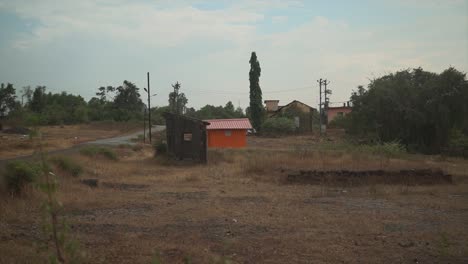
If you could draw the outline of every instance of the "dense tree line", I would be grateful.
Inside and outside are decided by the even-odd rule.
[[[193,108],[188,108],[186,114],[189,116],[200,119],[219,119],[238,118],[246,117],[245,116],[241,107],[234,108],[233,102],[229,101],[224,107],[222,106],[205,105],[198,110],[196,110]]]
[[[70,94],[65,92],[57,93],[48,92],[46,86],[37,86],[36,88],[24,87],[18,93],[12,84],[2,85],[0,89],[0,122],[7,119],[12,123],[19,125],[51,125],[74,124],[92,121],[98,121],[111,120],[116,121],[143,120],[146,106],[142,101],[138,86],[128,81],[124,81],[122,85],[117,87],[109,86],[103,86],[98,88],[95,96],[87,102],[81,96]],[[173,85],[174,91],[169,94],[169,105],[152,107],[151,111],[153,124],[164,124],[163,112],[176,112],[200,119],[233,118],[245,117],[242,108],[235,108],[231,101],[224,106],[207,105],[197,110],[192,107],[186,108],[188,101],[184,93],[179,92],[180,82]]]
[[[410,150],[418,151],[426,153],[439,153],[447,150],[454,151],[468,149],[468,83],[465,74],[453,68],[448,69],[439,74],[425,71],[420,68],[401,71],[372,80],[366,89],[360,85],[351,97],[353,112],[341,121],[350,134],[362,136],[375,139],[381,142],[397,141],[404,145]]]
[[[144,105],[140,98],[139,89],[132,83],[128,81],[124,81],[122,86],[114,87],[110,86],[106,87],[100,87],[95,97],[87,102],[79,95],[75,95],[64,92],[58,93],[47,92],[46,86],[38,86],[33,89],[30,87],[24,87],[21,91],[21,95],[17,97],[16,90],[11,83],[6,86],[2,84],[0,91],[0,117],[3,121],[8,118],[13,123],[25,125],[46,125],[73,124],[91,121],[105,120],[126,121],[134,119],[142,119],[143,115]],[[21,96],[21,101],[16,100]]]

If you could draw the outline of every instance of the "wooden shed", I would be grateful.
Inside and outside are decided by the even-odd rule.
[[[166,112],[163,115],[166,121],[166,131],[168,152],[180,160],[184,159],[188,159],[203,163],[207,163],[207,150],[206,127],[209,123],[204,121],[173,113]]]
[[[247,139],[246,137],[248,129],[252,129],[249,119],[245,118],[238,119],[222,119],[204,120],[210,124],[207,126],[208,138],[208,147],[213,148],[215,147],[220,148],[241,148],[247,146]]]

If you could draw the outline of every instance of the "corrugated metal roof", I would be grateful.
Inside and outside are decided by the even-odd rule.
[[[219,119],[205,120],[203,121],[211,123],[207,126],[207,130],[214,129],[252,129],[252,127],[248,118],[242,118],[238,119]]]

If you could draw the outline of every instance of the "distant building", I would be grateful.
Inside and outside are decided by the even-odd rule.
[[[313,124],[313,114],[316,109],[306,104],[299,101],[295,100],[283,106],[279,106],[279,100],[264,100],[265,108],[267,113],[267,117],[275,117],[284,116],[289,118],[294,119],[296,127],[296,131],[303,133],[312,132]]]
[[[248,118],[241,118],[237,119],[220,119],[204,120],[204,122],[210,123],[207,127],[208,147],[213,148],[244,148],[247,144],[247,130],[252,129],[252,126]]]
[[[343,106],[333,107],[328,107],[326,111],[327,113],[327,122],[329,123],[338,116],[344,116],[348,114],[352,111],[352,107],[349,104],[349,102],[345,103],[343,103]]]

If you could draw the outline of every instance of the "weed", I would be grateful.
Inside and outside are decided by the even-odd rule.
[[[43,148],[41,136],[38,136],[38,153],[41,161],[39,169],[37,172],[41,177],[38,185],[40,190],[47,196],[42,206],[43,212],[45,217],[43,226],[44,232],[48,235],[49,239],[53,244],[55,253],[51,253],[49,256],[50,263],[75,263],[79,262],[78,249],[77,242],[68,238],[69,227],[64,218],[63,217],[59,224],[59,212],[62,211],[62,204],[57,198],[58,183],[56,175],[51,170],[47,163]],[[73,164],[70,162],[60,162],[57,164]],[[48,250],[48,240],[44,245],[45,249]]]
[[[118,158],[116,152],[114,150],[107,148],[100,148],[99,150],[99,154],[101,154],[105,157],[111,160],[115,160],[114,161],[118,160]]]
[[[449,254],[449,246],[450,246],[448,238],[446,234],[441,232],[439,242],[438,240],[439,254],[442,256],[448,256]]]
[[[133,145],[131,148],[133,151],[138,152],[136,151],[141,151],[143,148],[143,146],[139,144],[135,144],[137,145]]]
[[[96,157],[97,155],[101,155],[111,160],[119,160],[115,151],[111,149],[103,147],[89,146],[88,147],[82,148],[80,151],[81,154],[90,157]]]
[[[66,172],[70,174],[74,177],[76,177],[80,175],[83,171],[83,170],[82,166],[78,164],[73,160],[68,157],[53,157],[52,159],[51,157],[51,162],[55,164],[57,167]]]
[[[4,175],[7,188],[10,193],[16,195],[21,194],[25,186],[35,181],[39,175],[40,167],[36,164],[30,163],[22,161],[13,161],[6,164],[5,171]]]
[[[96,156],[99,151],[99,148],[94,146],[90,146],[80,149],[80,154],[90,157],[92,157]]]
[[[400,157],[406,154],[407,153],[405,147],[398,142],[388,142],[388,143],[369,145],[361,145],[354,149],[356,150],[354,151],[368,153],[373,155],[377,155],[389,158],[395,158]]]
[[[168,149],[167,150],[167,146],[166,142],[162,141],[160,141],[154,145],[155,151],[155,156],[158,155],[164,155],[166,154]]]
[[[223,162],[232,163],[234,162],[233,151],[234,150],[214,149],[210,149],[207,154],[209,163],[212,164],[218,164]]]

